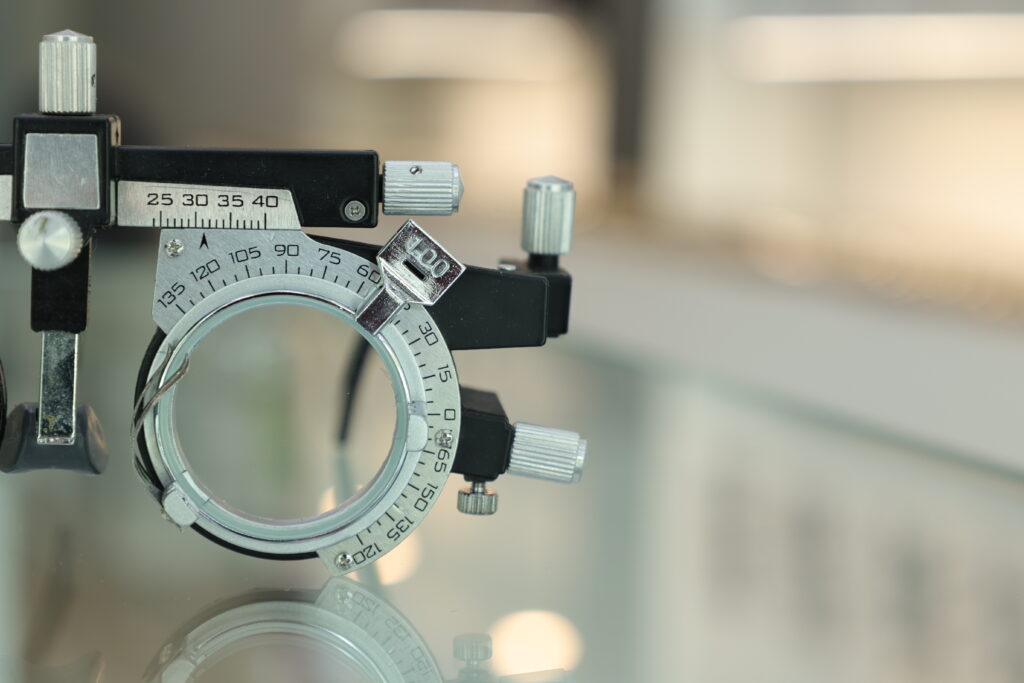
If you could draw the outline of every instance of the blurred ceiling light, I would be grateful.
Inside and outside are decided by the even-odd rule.
[[[317,506],[317,514],[323,514],[329,512],[335,509],[338,505],[336,498],[336,490],[334,486],[330,486],[322,492],[318,499]]]
[[[891,14],[887,15],[781,16],[754,16],[735,20],[727,29],[731,55],[740,75],[749,80],[772,83],[805,82],[1013,79],[1024,78],[1024,15],[1008,14]]]
[[[538,610],[530,610],[511,613],[497,621],[489,630],[493,643],[492,667],[496,675],[505,676],[527,672],[556,669],[571,670],[577,668],[582,654],[583,644],[579,631],[567,618],[554,612]]]
[[[538,82],[564,79],[575,69],[582,39],[573,25],[562,17],[544,13],[450,10],[375,10],[357,14],[339,30],[335,54],[339,66],[356,76],[368,79],[470,79]]]

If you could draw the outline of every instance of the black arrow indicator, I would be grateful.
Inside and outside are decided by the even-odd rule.
[[[201,242],[199,248],[209,248],[209,245],[207,239],[206,233],[204,232],[202,236]]]

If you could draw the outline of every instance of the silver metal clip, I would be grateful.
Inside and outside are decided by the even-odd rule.
[[[413,221],[409,219],[384,246],[377,256],[377,263],[383,278],[383,286],[374,298],[367,303],[357,317],[357,322],[372,335],[381,329],[403,305],[413,303],[428,306],[437,302],[441,297],[465,271],[466,267]]]

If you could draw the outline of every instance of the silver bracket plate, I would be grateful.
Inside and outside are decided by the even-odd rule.
[[[10,221],[12,213],[12,175],[0,175],[0,221]]]
[[[75,398],[76,390],[78,334],[60,331],[43,331],[42,336],[42,351],[37,443],[44,445],[70,445],[76,443]]]
[[[371,334],[375,334],[405,304],[413,303],[428,306],[437,302],[441,297],[465,271],[466,267],[413,221],[408,219],[377,255],[377,263],[383,278],[383,286],[374,298],[367,303],[357,317],[357,322]]]
[[[25,139],[22,198],[25,208],[38,209],[73,209],[94,210],[100,207],[100,181],[98,140],[95,134],[50,134],[28,133]]]

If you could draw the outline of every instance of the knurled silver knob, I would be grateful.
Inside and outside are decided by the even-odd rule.
[[[522,219],[522,249],[531,254],[554,255],[566,255],[571,249],[574,221],[576,193],[571,182],[554,176],[545,176],[528,180],[524,193]]]
[[[491,659],[493,649],[491,636],[485,633],[462,634],[455,638],[453,644],[453,654],[456,659],[463,662],[481,662]]]
[[[389,215],[423,216],[430,215],[450,215],[458,211],[464,189],[459,168],[455,163],[434,161],[385,161],[383,175],[383,213]]]
[[[580,480],[585,459],[587,442],[577,433],[565,430],[519,422],[515,424],[515,428],[508,473],[562,483],[575,483]]]
[[[460,489],[458,493],[457,508],[462,513],[474,515],[491,515],[496,513],[497,508],[498,494],[494,491],[488,488],[484,482],[473,482],[470,488]]]
[[[90,114],[96,112],[96,46],[92,37],[69,30],[43,36],[39,50],[39,109],[42,114]]]
[[[17,236],[17,246],[23,258],[34,268],[41,271],[52,271],[66,266],[75,260],[80,253],[83,243],[82,232],[76,221],[69,215],[60,211],[46,210],[33,213],[21,224]]]

